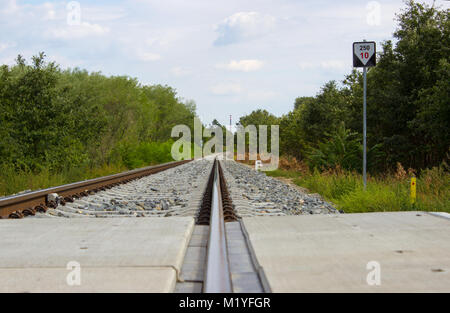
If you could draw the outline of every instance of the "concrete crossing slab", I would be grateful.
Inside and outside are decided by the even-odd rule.
[[[114,293],[118,292],[123,293],[129,292],[164,293],[172,292],[176,282],[176,274],[175,269],[168,267],[90,267],[81,266],[80,285],[72,283],[69,285],[66,281],[70,271],[65,268],[48,268],[44,267],[36,268],[0,268],[0,292],[29,293],[29,292],[40,293],[58,292],[69,293],[77,292],[90,293]]]
[[[163,218],[66,219],[47,219],[27,218],[20,220],[0,220],[0,292],[72,292],[129,292],[171,292],[174,288],[194,226],[194,217],[169,217]],[[67,265],[72,260],[80,265],[81,286],[70,286],[66,281],[67,277],[75,268]]]
[[[422,212],[392,212],[386,213],[264,217],[250,217],[242,219],[258,262],[262,267],[273,292],[450,292],[450,220]]]

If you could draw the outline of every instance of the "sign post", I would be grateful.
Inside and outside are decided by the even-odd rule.
[[[364,40],[363,42],[353,42],[353,67],[363,67],[363,175],[364,189],[366,189],[367,181],[366,166],[367,168],[367,159],[366,134],[367,130],[366,117],[366,103],[367,85],[366,81],[367,71],[367,67],[376,66],[376,43],[372,41],[368,42]]]

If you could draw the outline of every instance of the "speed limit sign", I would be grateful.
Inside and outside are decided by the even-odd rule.
[[[376,43],[372,41],[370,42],[353,42],[353,67],[370,67],[376,65]]]
[[[376,65],[376,43],[373,41],[365,41],[361,42],[353,42],[353,67],[363,67],[363,176],[364,190],[366,189],[367,181],[366,166],[367,168],[367,145],[366,141],[367,127],[366,117],[367,97],[367,67],[371,67]]]

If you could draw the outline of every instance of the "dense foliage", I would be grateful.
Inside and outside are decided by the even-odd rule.
[[[170,150],[172,142],[170,136],[172,127],[178,124],[192,125],[196,107],[193,101],[181,101],[172,87],[157,85],[144,87],[135,79],[124,76],[110,77],[77,69],[62,70],[54,62],[46,62],[44,53],[40,53],[28,63],[19,55],[15,66],[0,66],[0,195],[28,188],[37,188],[106,174],[117,171],[171,160]],[[407,168],[424,169],[443,164],[439,173],[447,171],[450,141],[450,32],[449,11],[409,1],[404,10],[398,14],[398,28],[394,33],[395,41],[384,41],[378,49],[377,66],[368,70],[368,115],[368,168],[371,174],[379,174],[395,168],[400,163]],[[265,110],[257,110],[239,119],[241,125],[280,125],[280,150],[283,155],[307,162],[310,168],[329,169],[360,170],[362,161],[362,103],[363,85],[361,71],[354,70],[340,82],[332,81],[325,84],[315,97],[298,97],[291,112],[279,118]],[[225,138],[226,128],[215,119],[210,127],[221,127]]]
[[[450,142],[450,30],[449,11],[409,1],[404,11],[397,15],[398,29],[393,33],[397,43],[389,41],[383,42],[377,60],[377,66],[369,69],[367,77],[368,85],[367,103],[368,145],[369,171],[380,172],[394,168],[398,162],[409,168],[421,169],[438,165],[447,158]],[[295,157],[300,160],[307,160],[312,167],[325,168],[332,168],[337,165],[347,169],[360,169],[362,161],[362,123],[363,81],[361,71],[354,70],[339,84],[334,81],[326,83],[315,97],[297,97],[292,111],[278,119],[280,126],[280,147],[283,154]],[[240,119],[242,124],[274,124],[274,116],[269,113],[258,110]]]
[[[192,125],[195,114],[195,104],[191,101],[184,103],[177,97],[175,90],[167,86],[142,86],[134,79],[124,76],[110,77],[77,69],[71,70],[62,70],[53,62],[47,63],[43,52],[33,58],[29,66],[19,54],[16,66],[1,66],[0,71],[0,168],[4,169],[1,175],[11,174],[8,178],[2,177],[2,182],[9,180],[11,175],[25,172],[37,175],[44,170],[54,175],[77,168],[98,168],[109,164],[119,168],[131,168],[156,163],[171,161],[171,130],[174,125],[181,124]]]

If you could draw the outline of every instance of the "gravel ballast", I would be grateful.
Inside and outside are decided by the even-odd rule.
[[[213,163],[211,159],[197,160],[111,188],[107,190],[91,194],[64,205],[59,205],[54,209],[50,209],[45,213],[36,214],[36,218],[43,217],[148,217],[197,216],[198,211]],[[317,195],[308,194],[278,180],[268,176],[263,172],[256,171],[249,167],[233,161],[220,161],[234,206],[237,215],[241,217],[250,216],[261,216],[340,213],[331,204],[326,202]]]
[[[290,185],[284,183],[274,178],[268,176],[263,172],[257,171],[245,165],[232,161],[221,161],[222,166],[227,183],[237,214],[241,216],[276,215],[324,214],[335,214],[340,213],[331,204],[325,201],[317,194],[308,194]]]
[[[114,187],[105,191],[101,191],[63,205],[58,205],[57,209],[50,209],[44,214],[37,214],[36,217],[134,217],[157,216],[161,217],[178,216],[195,216],[197,212],[213,163],[211,160],[202,159],[193,161],[182,165],[123,184]]]

